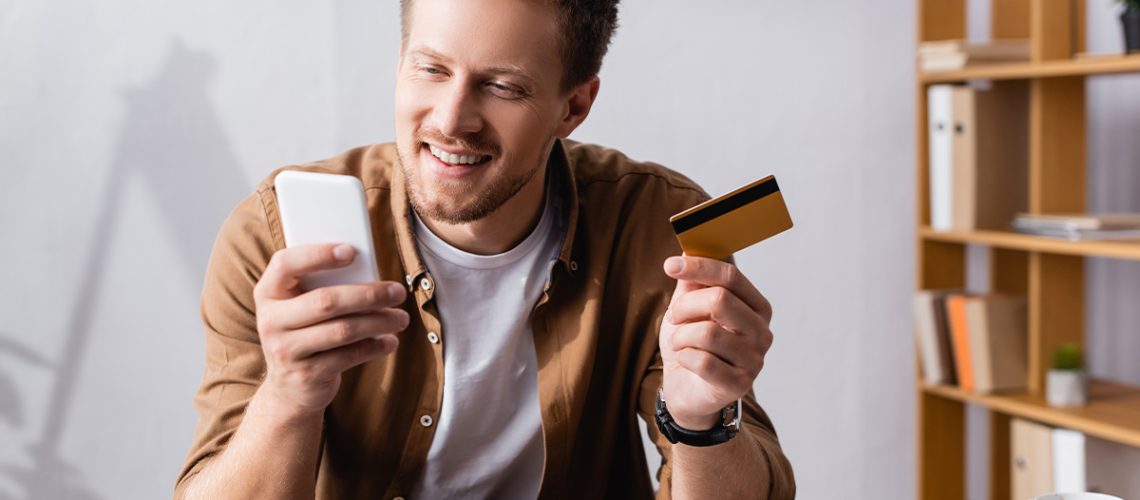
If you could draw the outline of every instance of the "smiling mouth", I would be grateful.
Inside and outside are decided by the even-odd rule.
[[[467,152],[455,153],[451,153],[429,143],[425,143],[429,150],[431,155],[448,165],[469,167],[479,165],[487,162],[491,160],[493,156]]]

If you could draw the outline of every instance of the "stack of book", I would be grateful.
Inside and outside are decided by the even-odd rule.
[[[1028,364],[1027,305],[1024,297],[997,295],[977,295],[953,291],[925,290],[916,293],[913,303],[916,337],[923,377],[927,383],[939,385],[957,385],[964,390],[988,393],[1006,390],[1022,390],[1027,386]]]
[[[948,40],[924,42],[918,46],[918,60],[921,70],[928,73],[959,70],[973,65],[1028,61],[1030,57],[1030,46],[1028,40],[994,40],[989,42],[979,43],[962,40]]]
[[[1133,213],[1119,214],[1027,214],[1023,213],[1016,216],[1012,224],[1015,231],[1035,235],[1067,239],[1072,241],[1091,240],[1140,240],[1140,214]]]

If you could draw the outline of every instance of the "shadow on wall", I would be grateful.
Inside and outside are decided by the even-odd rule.
[[[94,332],[91,327],[96,318],[95,309],[114,242],[130,239],[133,246],[148,248],[146,237],[161,237],[175,243],[183,269],[187,276],[202,277],[216,231],[230,210],[249,190],[209,96],[209,86],[216,69],[216,61],[206,52],[189,49],[175,40],[155,78],[141,88],[128,89],[122,96],[125,102],[125,119],[100,204],[95,210],[95,240],[86,253],[74,307],[70,314],[63,351],[55,363],[39,358],[31,350],[0,337],[0,356],[13,356],[34,367],[53,370],[53,382],[42,429],[36,437],[28,430],[24,440],[32,465],[27,468],[0,466],[0,478],[11,480],[23,493],[16,498],[37,499],[56,498],[79,499],[99,498],[78,471],[60,455],[60,441],[69,415],[87,344]],[[168,232],[164,235],[145,236],[121,223],[127,181],[143,181]],[[13,373],[0,369],[0,418],[19,429],[28,429]],[[145,294],[151,292],[146,283],[136,283],[128,293]],[[172,464],[171,485],[178,464]],[[95,432],[99,429],[83,429],[79,432]],[[8,498],[0,490],[0,500]]]

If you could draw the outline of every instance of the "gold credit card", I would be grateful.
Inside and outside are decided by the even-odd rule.
[[[774,176],[769,176],[717,198],[704,202],[671,217],[670,221],[682,248],[687,255],[723,259],[740,250],[792,228],[793,224],[778,185]]]

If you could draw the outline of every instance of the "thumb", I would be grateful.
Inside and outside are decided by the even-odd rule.
[[[670,309],[678,298],[688,292],[703,288],[699,283],[689,280],[677,280],[677,284],[674,290],[670,303]],[[666,274],[670,276],[674,276],[682,272],[685,265],[685,261],[682,257],[674,256],[665,260],[663,267]]]

